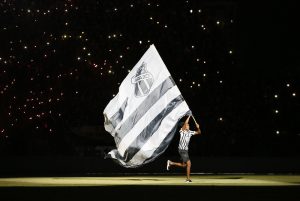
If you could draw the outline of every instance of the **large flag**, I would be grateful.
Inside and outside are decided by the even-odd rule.
[[[135,168],[150,162],[154,160],[166,150],[174,136],[179,121],[183,116],[192,114],[188,106],[171,76],[167,68],[153,44],[150,47],[130,72],[120,85],[118,94],[109,102],[104,111],[105,123],[104,121],[105,130],[109,132],[114,138],[116,144],[116,148],[108,153],[107,157],[113,159],[121,165],[130,168]]]

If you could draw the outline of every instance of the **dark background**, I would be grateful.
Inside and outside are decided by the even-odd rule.
[[[237,159],[233,164],[237,165],[246,158],[252,158],[250,164],[259,166],[259,160],[265,159],[265,167],[258,170],[271,171],[276,169],[269,160],[281,165],[281,160],[286,160],[286,166],[280,166],[280,171],[297,171],[299,167],[296,162],[300,155],[300,86],[298,35],[296,31],[298,23],[296,4],[285,1],[262,2],[258,1],[199,1],[194,0],[158,1],[142,0],[136,1],[98,0],[80,1],[67,0],[61,1],[6,0],[0,3],[0,136],[0,154],[5,164],[6,171],[20,163],[29,165],[27,170],[33,172],[33,164],[44,163],[44,167],[52,169],[66,167],[52,164],[57,163],[75,167],[83,161],[90,164],[76,171],[82,172],[95,171],[95,167],[107,172],[104,167],[112,162],[103,160],[103,154],[114,147],[113,138],[104,129],[102,112],[108,103],[118,91],[118,86],[151,44],[155,45],[175,81],[200,124],[203,135],[195,137],[191,140],[190,155],[208,164],[206,170],[203,165],[201,171],[220,171],[221,167],[217,169],[209,168],[221,164],[226,169],[225,161]],[[178,134],[162,157],[156,164],[148,164],[146,169],[161,163],[167,157],[177,157]],[[235,172],[244,169],[227,168]],[[243,171],[256,171],[250,168]]]

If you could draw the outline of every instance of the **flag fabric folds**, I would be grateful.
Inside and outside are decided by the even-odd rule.
[[[148,163],[154,160],[166,150],[175,134],[179,120],[186,115],[191,115],[191,111],[186,103],[154,45],[151,45],[150,47],[126,77],[120,85],[118,94],[109,102],[103,112],[105,120],[104,125],[106,130],[114,137],[116,148],[108,153],[106,157],[111,158],[121,165],[128,168],[135,168]]]

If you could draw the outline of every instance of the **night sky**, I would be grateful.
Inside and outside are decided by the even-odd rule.
[[[221,156],[300,156],[300,96],[299,51],[293,40],[297,35],[290,26],[293,13],[285,2],[275,1],[270,4],[248,1],[241,4],[235,1],[216,1],[184,0],[168,1],[138,0],[134,1],[100,0],[79,1],[69,0],[36,1],[31,0],[2,0],[0,6],[0,156],[25,155],[58,155],[97,156],[114,146],[113,138],[104,129],[102,112],[110,100],[117,94],[119,85],[151,44],[155,45],[201,127],[203,135],[195,137],[191,142],[191,154],[210,157]],[[176,153],[178,140],[175,136],[166,154]]]

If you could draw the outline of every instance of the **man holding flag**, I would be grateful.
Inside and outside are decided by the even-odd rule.
[[[119,92],[109,103],[106,107],[103,112],[105,119],[104,125],[106,130],[113,136],[116,144],[116,148],[108,153],[106,157],[111,158],[120,165],[127,168],[137,168],[154,160],[166,150],[175,134],[179,120],[184,116],[192,114],[188,106],[171,76],[166,66],[153,44],[150,47],[122,82],[119,88]]]
[[[189,125],[188,121],[189,123],[190,116],[188,116],[181,129],[180,130],[180,139],[178,149],[182,162],[183,163],[173,162],[169,160],[167,162],[167,170],[169,170],[171,166],[186,167],[186,177],[187,175],[186,182],[189,183],[193,181],[190,179],[190,175],[191,163],[188,152],[188,148],[190,140],[190,139],[193,135],[197,135],[202,133],[201,132],[199,124],[195,121],[194,116],[193,119],[194,119],[197,130],[198,131],[191,131]]]

